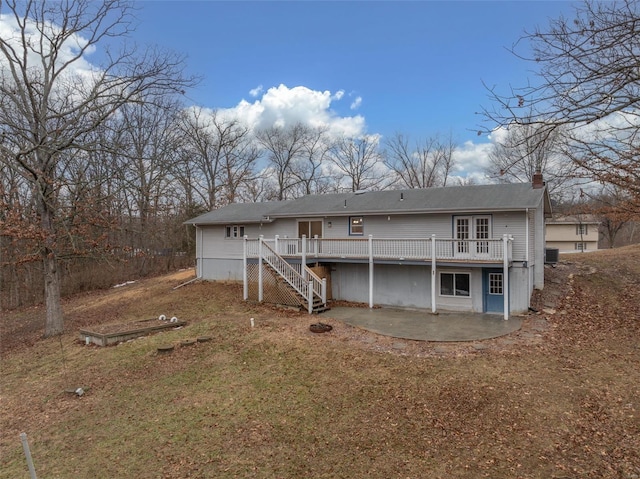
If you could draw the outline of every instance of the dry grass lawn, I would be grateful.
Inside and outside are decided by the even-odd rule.
[[[483,342],[484,350],[465,343],[440,345],[381,337],[331,320],[329,311],[320,318],[335,327],[330,333],[312,334],[307,327],[319,318],[242,302],[239,284],[193,283],[178,289],[173,287],[191,278],[190,270],[113,289],[69,298],[64,303],[68,333],[59,338],[41,340],[43,310],[39,308],[3,312],[0,321],[1,370],[0,383],[0,478],[29,477],[19,433],[28,435],[38,477],[47,478],[385,478],[640,478],[640,247],[633,247],[564,257],[557,268],[547,268],[547,287],[533,301],[540,313],[525,317],[523,330],[506,337]],[[188,321],[188,326],[106,348],[85,345],[78,337],[78,330],[92,325],[127,322],[157,317],[160,313]],[[211,341],[181,347],[181,341],[208,335]],[[157,354],[158,346],[176,344],[172,354]],[[82,397],[65,391],[79,387],[87,391]]]

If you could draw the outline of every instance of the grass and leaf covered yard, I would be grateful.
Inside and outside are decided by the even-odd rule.
[[[234,284],[195,283],[173,290],[193,273],[182,272],[107,291],[76,296],[64,301],[68,332],[61,338],[41,339],[43,312],[38,308],[3,312],[0,322],[2,371],[0,378],[0,478],[28,477],[28,471],[18,434],[27,432],[38,477],[250,478],[426,478],[566,478],[570,477],[637,478],[640,474],[640,247],[565,256],[557,268],[548,268],[547,288],[534,299],[540,314],[526,317],[522,332],[484,342],[480,349],[466,343],[438,344],[395,340],[359,330],[330,319],[330,312],[320,317],[334,328],[325,334],[312,334],[308,328],[318,317],[242,302],[241,286]],[[88,346],[78,339],[78,330],[91,325],[148,319],[163,314],[187,321],[188,326],[106,348]],[[180,347],[182,340],[208,336],[211,341]],[[159,355],[158,346],[177,344],[172,354]],[[82,397],[64,391],[79,386],[87,391]],[[546,327],[527,331],[527,323],[546,323]]]

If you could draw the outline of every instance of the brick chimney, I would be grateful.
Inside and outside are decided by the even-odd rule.
[[[540,171],[536,171],[533,176],[532,181],[532,186],[534,189],[538,189],[543,188],[545,184],[544,182],[542,173]]]

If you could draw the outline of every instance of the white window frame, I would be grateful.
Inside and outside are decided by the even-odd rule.
[[[245,233],[245,225],[227,225],[225,228],[225,239],[240,239],[244,237]]]
[[[460,255],[469,253],[469,245],[475,242],[475,249],[472,251],[474,256],[481,255],[488,255],[489,251],[489,245],[488,241],[483,241],[492,239],[492,215],[461,215],[453,217],[453,235],[454,239],[459,240],[456,244],[456,248],[455,252]],[[486,228],[485,237],[479,238],[479,234],[482,230],[478,227],[479,220],[486,220]],[[466,221],[466,228],[461,231],[465,234],[460,234],[461,230],[459,226],[459,221]]]
[[[349,236],[364,236],[364,216],[349,216]],[[359,224],[354,224],[354,220],[359,220]],[[354,231],[354,226],[360,230],[358,231]]]
[[[580,251],[586,251],[587,249],[587,243],[585,242],[576,242],[574,246],[575,246],[575,250]]]
[[[492,272],[488,274],[488,279],[489,283],[488,288],[488,294],[491,295],[501,296],[504,295],[504,274],[501,272]],[[499,277],[499,285],[493,279]],[[499,292],[495,292],[494,288],[499,288]]]
[[[588,234],[588,225],[586,224],[577,224],[576,227],[576,235],[581,236],[589,235]]]
[[[463,298],[467,299],[472,297],[472,291],[471,293],[472,285],[472,280],[470,272],[460,271],[440,271],[439,274],[439,280],[438,284],[439,288],[439,296],[443,297],[456,298]],[[456,275],[466,275],[468,278],[468,282],[469,288],[468,295],[456,294],[456,287],[455,289],[456,281]],[[453,294],[442,294],[442,275],[453,275]]]

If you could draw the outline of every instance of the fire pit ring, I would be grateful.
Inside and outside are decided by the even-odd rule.
[[[309,328],[311,332],[318,333],[323,333],[331,331],[333,328],[332,326],[324,323],[318,322],[320,323],[317,323],[311,324]]]

